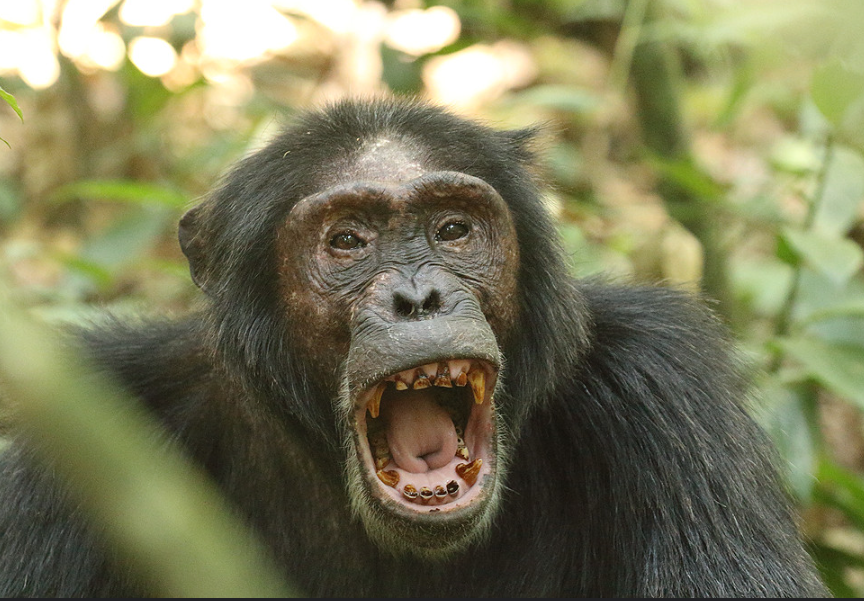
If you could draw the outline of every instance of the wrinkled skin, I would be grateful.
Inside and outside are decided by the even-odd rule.
[[[498,368],[501,362],[497,340],[507,338],[516,318],[518,255],[515,233],[506,203],[492,187],[477,178],[454,172],[429,170],[407,158],[410,153],[385,140],[372,140],[346,170],[351,176],[365,179],[336,184],[295,204],[278,236],[282,258],[279,271],[282,294],[303,352],[320,358],[327,372],[338,373],[349,393],[336,412],[344,415],[346,448],[367,445],[365,407],[356,400],[361,393],[391,374],[452,359],[478,359]],[[498,502],[500,481],[496,472],[503,467],[491,449],[481,454],[488,471],[478,486],[484,493],[455,510],[457,503],[433,503],[434,519],[428,520],[429,503],[375,492],[381,487],[360,452],[348,456],[350,496],[370,535],[388,548],[429,555],[463,547],[483,533]],[[448,466],[457,451],[456,425],[430,392],[397,393],[391,384],[391,393],[384,396],[382,409],[388,444],[381,443],[393,456],[387,469],[401,469],[402,491],[406,479],[429,473],[428,489],[455,481],[465,495],[471,486]],[[428,522],[421,531],[417,525],[421,519]],[[342,361],[346,374],[339,374]],[[468,446],[475,437],[469,432]]]
[[[200,311],[178,320],[114,321],[79,332],[83,346],[103,369],[137,395],[263,539],[288,578],[309,594],[328,596],[618,596],[820,596],[826,592],[801,541],[765,436],[743,408],[747,388],[721,326],[697,300],[679,291],[574,280],[558,244],[555,223],[543,206],[532,174],[531,131],[496,131],[415,101],[348,101],[302,116],[268,145],[240,162],[211,196],[180,220],[180,243],[205,298]],[[67,489],[20,438],[0,458],[0,596],[137,596],[162,592],[137,566],[117,557],[102,541],[100,525],[83,519]]]
[[[350,341],[362,330],[388,327],[408,321],[455,317],[488,322],[496,336],[507,336],[516,315],[515,297],[518,256],[512,224],[503,200],[482,182],[449,172],[433,172],[395,185],[378,180],[337,186],[301,201],[293,208],[279,238],[283,252],[280,273],[286,305],[298,332],[293,336],[311,352],[332,348],[332,370],[348,354]],[[453,241],[436,239],[442,228],[462,225],[471,231]],[[356,238],[357,247],[343,250],[330,244],[335,236],[346,234]]]

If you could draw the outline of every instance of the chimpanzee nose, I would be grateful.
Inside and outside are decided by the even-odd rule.
[[[396,289],[393,294],[395,313],[400,317],[406,319],[422,319],[431,317],[441,310],[441,295],[437,288],[431,285],[410,286],[406,285]]]

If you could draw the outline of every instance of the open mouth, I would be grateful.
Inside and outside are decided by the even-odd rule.
[[[478,359],[451,359],[413,367],[385,377],[359,394],[355,417],[359,443],[358,450],[374,496],[394,502],[408,510],[420,512],[447,512],[466,507],[482,495],[486,478],[495,472],[495,452],[494,405],[492,397],[498,371],[488,362]]]

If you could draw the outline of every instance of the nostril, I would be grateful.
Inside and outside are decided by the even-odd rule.
[[[416,311],[415,304],[400,295],[396,295],[394,301],[396,313],[402,317],[412,317]]]
[[[423,294],[411,294],[404,291],[399,291],[395,292],[393,297],[394,303],[394,310],[397,315],[403,318],[421,318],[430,316],[439,312],[441,308],[441,298],[440,294],[437,290],[433,289]]]
[[[422,305],[422,310],[423,314],[429,314],[437,312],[440,308],[440,296],[437,290],[432,290],[429,294],[424,301]]]

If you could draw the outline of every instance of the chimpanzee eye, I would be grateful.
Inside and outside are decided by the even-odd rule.
[[[364,247],[367,243],[353,232],[347,231],[336,234],[330,241],[330,246],[335,249],[342,250],[353,250]]]
[[[470,232],[470,226],[464,222],[460,221],[451,221],[442,226],[436,233],[435,237],[436,241],[453,241],[464,237]]]

